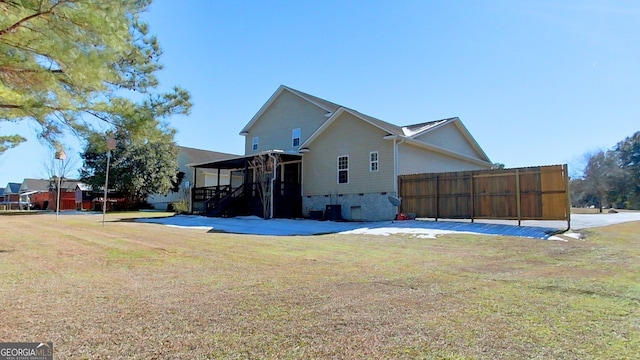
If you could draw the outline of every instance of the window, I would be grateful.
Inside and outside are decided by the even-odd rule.
[[[300,128],[296,128],[292,130],[292,146],[294,147],[298,147],[300,144],[300,140],[301,132]]]
[[[370,152],[369,158],[370,162],[370,167],[369,165],[370,172],[374,172],[378,171],[379,167],[378,155],[378,151],[373,151],[375,152]]]
[[[349,158],[348,156],[339,156],[337,161],[338,175],[338,183],[341,184],[348,184]]]
[[[252,150],[254,151],[258,150],[258,148],[259,138],[257,137],[253,137],[252,142]]]

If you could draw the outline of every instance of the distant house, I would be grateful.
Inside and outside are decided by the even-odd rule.
[[[9,182],[3,190],[3,199],[0,203],[0,210],[17,210],[22,209],[24,204],[20,203],[20,188],[21,184],[17,183]]]
[[[91,187],[86,184],[82,183],[77,183],[75,190],[75,208],[78,210],[95,210],[94,202],[93,202],[96,197],[95,193],[92,191]]]
[[[238,157],[238,155],[180,146],[178,146],[178,173],[180,177],[177,191],[170,191],[166,194],[151,194],[147,197],[147,201],[154,209],[163,210],[171,209],[171,204],[178,201],[189,201],[189,195],[190,187],[196,182],[205,186],[217,184],[219,182],[229,184],[229,171],[223,171],[219,172],[201,168],[196,170],[188,166],[188,164]]]
[[[23,203],[29,204],[28,207],[35,210],[51,210],[55,211],[58,202],[57,179],[35,179],[25,178],[20,188],[21,199]],[[60,211],[76,209],[75,200],[75,188],[80,180],[62,178],[60,184]]]
[[[233,216],[259,213],[255,198],[255,174],[249,163],[257,156],[277,157],[277,171],[273,181],[274,217],[308,217],[319,212],[330,213],[334,219],[359,220],[378,220],[393,219],[398,211],[392,198],[397,197],[397,179],[399,175],[430,172],[459,171],[491,168],[491,161],[460,120],[456,117],[402,126],[395,125],[364,114],[352,109],[281,85],[242,130],[239,134],[245,137],[245,155],[223,160],[213,159],[194,165],[196,171],[201,169],[230,171],[233,180],[230,186],[214,186],[195,180],[193,195],[193,211],[213,216]]]
[[[91,187],[86,184],[80,182],[76,184],[75,191],[75,209],[78,210],[102,211],[104,202],[104,190],[93,191]],[[113,210],[123,210],[127,208],[127,200],[121,192],[109,190],[107,196],[106,205],[106,209],[110,211]]]

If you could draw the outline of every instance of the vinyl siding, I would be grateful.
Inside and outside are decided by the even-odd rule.
[[[425,173],[441,172],[460,171],[483,169],[480,165],[451,157],[438,153],[408,145],[400,145],[398,151],[399,162],[398,167],[399,175]]]
[[[481,155],[476,152],[454,123],[450,123],[416,138],[415,139],[425,143],[437,146],[472,157],[482,159]]]
[[[310,152],[303,155],[303,195],[308,196],[319,195],[352,194],[378,192],[390,192],[394,190],[393,149],[393,141],[382,139],[387,133],[348,113],[343,113],[316,139],[309,146]],[[337,184],[337,158],[344,155],[349,156],[349,184]],[[379,157],[379,170],[375,172],[369,172],[369,154],[373,151],[378,151]]]
[[[300,145],[327,120],[326,111],[311,103],[288,91],[283,91],[271,105],[253,125],[249,130],[249,134],[245,136],[245,155],[257,153],[267,150],[282,150],[287,152],[298,151],[292,145],[292,130],[299,127],[301,131]],[[252,140],[255,136],[259,137],[258,149],[254,151],[252,148]]]

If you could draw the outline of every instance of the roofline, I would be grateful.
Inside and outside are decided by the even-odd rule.
[[[246,159],[255,157],[256,155],[277,154],[281,154],[301,156],[300,154],[294,153],[286,152],[282,150],[272,149],[274,150],[268,150],[262,151],[258,153],[246,155],[240,155],[232,157],[217,160],[198,163],[189,163],[185,166],[192,168],[197,168],[203,165],[205,165],[233,160],[242,159]]]
[[[332,112],[332,110],[321,104],[301,94],[294,89],[288,87],[284,85],[280,85],[277,89],[266,102],[243,128],[239,134],[242,136],[248,136],[248,131],[253,125],[264,113],[272,104],[285,90],[296,96],[297,96],[315,105],[328,112]]]
[[[240,155],[238,156],[230,157],[212,161],[208,161],[197,163],[190,163],[186,164],[186,166],[192,168],[196,168],[202,165],[210,164],[212,163],[226,161],[237,159],[240,159],[248,156],[243,155]]]
[[[339,109],[335,111],[330,118],[326,121],[303,143],[298,147],[301,149],[308,146],[310,144],[318,137],[341,115],[346,112],[379,129],[383,131],[388,133],[390,129],[385,129],[377,124],[370,121],[364,117],[363,117],[356,111],[344,107],[340,107]],[[396,134],[394,134],[400,136],[402,135]],[[383,120],[378,120],[383,122]]]
[[[452,123],[455,125],[463,136],[475,151],[483,158],[490,162],[490,158],[488,156],[480,146],[479,144],[471,134],[466,127],[458,117],[454,117],[447,119],[442,123],[407,137],[407,139],[414,139],[418,137]]]
[[[488,156],[466,127],[460,120],[461,119],[457,118],[453,123],[458,127],[462,134],[477,152],[489,162],[493,164]]]
[[[442,121],[442,123],[436,125],[428,128],[419,132],[412,134],[413,135],[406,137],[412,139],[420,136],[434,130],[446,125],[457,120],[457,122],[461,120],[457,117],[451,117],[453,118],[449,118],[438,120],[436,120],[433,122]]]

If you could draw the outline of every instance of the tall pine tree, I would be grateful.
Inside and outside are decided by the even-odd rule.
[[[140,20],[140,14],[150,5],[150,0],[0,0],[0,121],[33,121],[41,138],[56,147],[64,134],[71,132],[87,139],[95,126],[101,123],[125,128],[135,134],[159,118],[175,114],[187,114],[190,108],[189,93],[177,87],[168,93],[157,92],[158,81],[153,74],[162,68],[159,62],[161,51],[156,38],[148,34],[148,26]],[[0,153],[26,140],[22,134],[0,134]]]

